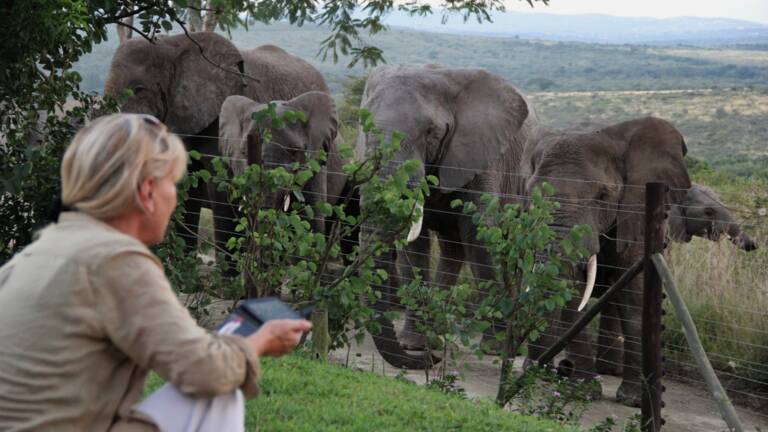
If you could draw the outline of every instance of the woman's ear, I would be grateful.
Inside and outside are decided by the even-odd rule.
[[[149,176],[140,183],[137,194],[139,201],[143,208],[146,213],[153,214],[156,210],[154,199],[154,191],[157,182],[154,176]]]
[[[520,129],[530,113],[528,103],[518,91],[500,78],[478,68],[447,72],[457,76],[451,78],[464,81],[464,88],[455,99],[454,110],[455,114],[453,135],[446,144],[448,149],[439,165],[440,188],[450,190],[462,187],[472,180],[476,175],[489,167],[493,161],[498,161],[519,138]]]

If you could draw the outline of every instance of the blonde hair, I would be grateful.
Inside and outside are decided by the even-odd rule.
[[[182,141],[154,117],[140,114],[114,114],[98,118],[78,132],[64,154],[61,169],[62,193],[62,203],[99,219],[105,220],[142,206],[138,198],[138,187],[147,177],[164,177],[172,170],[174,181],[179,181],[186,171],[187,154]]]

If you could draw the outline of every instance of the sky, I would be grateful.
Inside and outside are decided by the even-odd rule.
[[[573,14],[596,13],[621,16],[666,18],[680,16],[711,17],[719,17],[740,19],[768,24],[768,0],[550,0],[548,7],[540,3],[535,3],[536,7],[532,10],[525,0],[508,0],[504,2],[509,11],[539,11],[560,14]],[[436,5],[440,1],[428,1]]]

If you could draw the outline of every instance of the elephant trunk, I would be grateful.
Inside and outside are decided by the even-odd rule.
[[[594,234],[585,239],[586,244],[586,248],[591,254],[586,263],[576,263],[571,267],[572,275],[571,280],[576,281],[583,280],[585,284],[581,301],[577,311],[581,311],[586,305],[593,293],[597,274],[597,255],[599,251],[599,239]],[[550,227],[556,232],[557,239],[561,240],[569,235],[570,228],[556,224]]]
[[[732,236],[730,240],[735,245],[741,249],[748,252],[758,249],[757,245],[753,239],[743,232],[741,232],[736,236]]]

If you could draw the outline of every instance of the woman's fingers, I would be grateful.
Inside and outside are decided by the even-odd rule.
[[[312,329],[312,323],[306,320],[282,319],[284,320],[271,320],[263,324],[259,330],[248,338],[254,348],[257,355],[263,355],[278,356],[283,355],[291,351],[299,342],[303,333]]]

